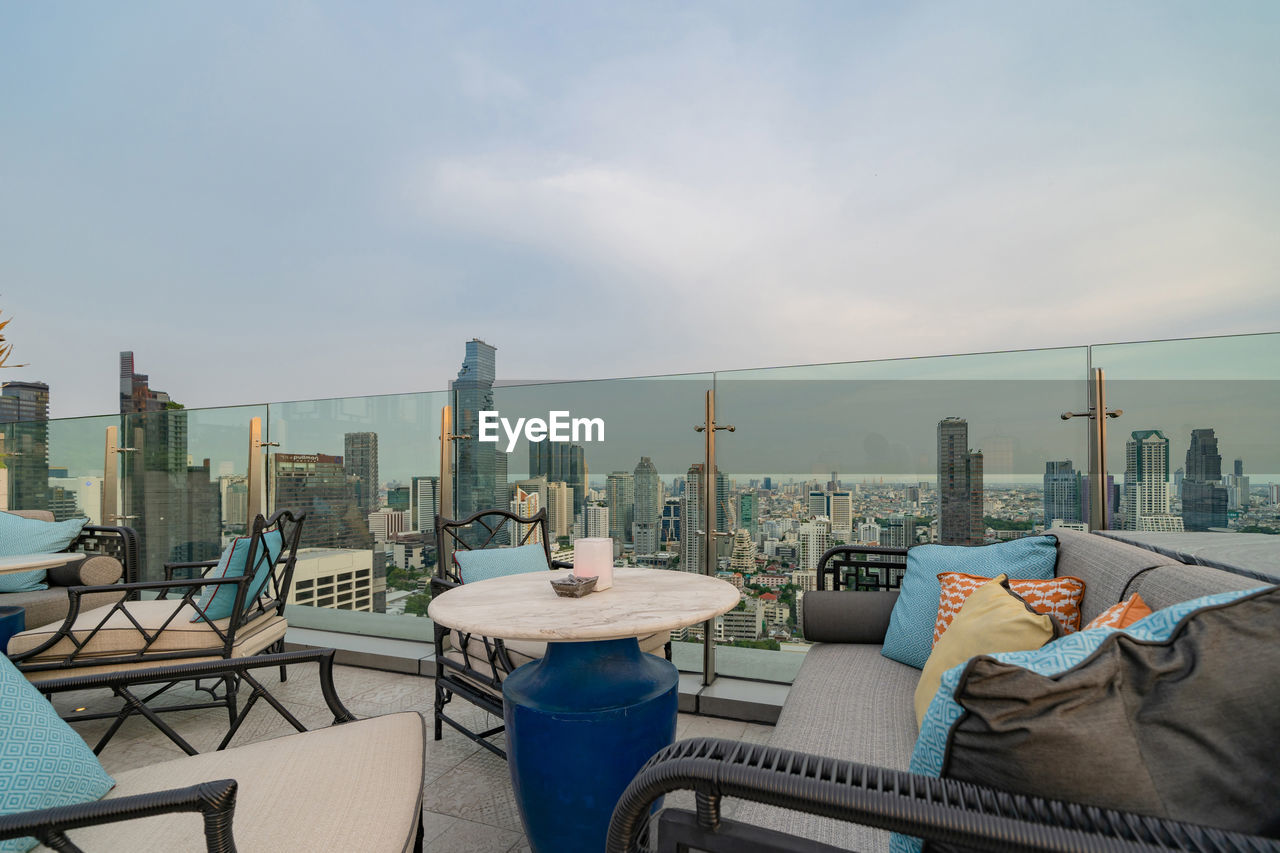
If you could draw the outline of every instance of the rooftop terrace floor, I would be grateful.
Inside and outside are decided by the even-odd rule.
[[[446,726],[442,741],[431,741],[429,725],[425,761],[424,831],[426,853],[500,853],[530,850],[525,841],[505,762]],[[429,724],[433,699],[433,679],[347,666],[335,668],[335,685],[343,702],[358,718],[409,710],[422,713]],[[183,752],[147,721],[134,716],[121,728],[99,757],[109,774],[185,757]],[[320,694],[316,665],[309,664],[291,667],[288,681],[281,685],[274,670],[258,671],[270,691],[308,728],[324,727],[333,721]],[[227,713],[221,709],[173,712],[164,718],[201,753],[215,748],[228,729]],[[677,725],[677,738],[711,736],[766,743],[773,727],[680,713]],[[292,734],[295,730],[265,703],[258,703],[230,746]],[[91,711],[112,709],[116,700],[103,690],[56,695],[54,705],[62,714],[84,707]],[[450,706],[453,715],[479,730],[499,723],[465,701],[457,700]],[[77,723],[73,726],[92,746],[109,724],[107,720]],[[173,689],[162,701],[180,705],[202,696],[186,685]],[[692,792],[680,792],[668,798],[667,803],[693,809]],[[723,813],[731,817],[737,804],[726,799]]]

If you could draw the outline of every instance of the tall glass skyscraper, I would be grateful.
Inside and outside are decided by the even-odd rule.
[[[1081,475],[1074,468],[1070,459],[1061,461],[1046,461],[1043,479],[1043,523],[1047,527],[1056,519],[1077,523],[1082,522],[1080,492]]]
[[[967,420],[949,416],[938,423],[938,451],[939,537],[941,544],[982,545],[985,528],[983,521],[983,453],[969,450]]]
[[[650,457],[642,457],[633,471],[634,487],[634,502],[633,537],[636,554],[649,554],[658,552],[660,538],[662,507],[661,485],[658,471]]]
[[[496,349],[477,338],[466,343],[465,357],[453,387],[455,402],[455,432],[472,436],[472,440],[460,440],[454,445],[457,449],[456,476],[456,510],[458,517],[463,518],[481,510],[493,508],[496,489],[495,464],[496,444],[479,441],[479,411],[495,410],[493,388],[496,375]]]
[[[1229,498],[1228,489],[1222,485],[1221,458],[1214,429],[1192,429],[1190,443],[1186,456],[1186,466],[1181,488],[1183,525],[1186,530],[1205,531],[1214,527],[1226,527],[1228,523],[1228,510]]]

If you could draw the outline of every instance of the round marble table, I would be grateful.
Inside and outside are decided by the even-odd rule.
[[[558,597],[548,581],[566,572],[533,572],[466,584],[439,595],[429,606],[428,616],[441,625],[486,636],[549,642],[544,658],[517,668],[503,683],[508,758],[515,793],[530,846],[539,853],[602,850],[614,804],[635,774],[652,755],[675,740],[678,674],[671,662],[640,651],[637,637],[707,621],[737,606],[740,593],[728,582],[692,573],[642,569],[614,569],[612,588],[576,599]]]

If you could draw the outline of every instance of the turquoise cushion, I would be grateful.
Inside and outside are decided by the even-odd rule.
[[[930,655],[941,591],[937,575],[946,572],[959,572],[984,577],[994,577],[1004,572],[1012,580],[1054,578],[1057,556],[1057,538],[1053,536],[1035,536],[992,545],[972,547],[961,546],[921,545],[908,550],[907,569],[902,579],[899,597],[892,611],[882,650],[884,656],[921,670]]]
[[[16,669],[6,656],[0,655],[0,815],[11,815],[23,812],[95,801],[104,796],[115,784],[83,739],[58,717],[52,706]],[[0,841],[0,853],[29,850],[37,845],[36,838],[25,837]]]
[[[55,522],[24,518],[7,512],[0,512],[0,556],[11,556],[31,554],[48,554],[63,551],[76,539],[89,519],[81,517]],[[0,574],[0,593],[37,591],[47,589],[45,570],[41,569],[28,572]]]
[[[266,531],[263,536],[264,549],[260,549],[255,557],[256,568],[246,594],[244,606],[246,611],[266,584],[273,566],[283,547],[283,537],[281,531],[277,528]],[[191,618],[191,622],[220,620],[230,617],[233,611],[237,586],[228,584],[206,587],[198,603],[205,615],[198,614]],[[223,552],[217,565],[206,577],[211,578],[240,577],[246,573],[251,537],[238,537]]]
[[[491,548],[475,550],[458,550],[454,555],[463,584],[509,575],[548,570],[549,566],[543,544],[528,544],[523,546],[504,548]]]
[[[1258,593],[1259,589],[1219,593],[1180,603],[1157,611],[1124,629],[1096,628],[1069,634],[1034,651],[1007,652],[984,656],[1047,677],[1058,676],[1087,661],[1111,635],[1119,633],[1142,643],[1159,643],[1168,640],[1187,618],[1201,611],[1227,604]],[[942,675],[941,684],[926,712],[914,750],[909,769],[913,773],[939,778],[945,763],[953,729],[965,712],[956,696],[970,661],[950,669]],[[921,839],[894,833],[891,839],[892,853],[911,853],[922,849]]]

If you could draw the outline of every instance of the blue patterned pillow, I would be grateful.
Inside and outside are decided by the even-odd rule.
[[[1166,607],[1123,629],[1104,627],[1089,629],[1067,635],[1037,650],[999,653],[984,657],[1046,677],[1060,676],[1090,659],[1110,636],[1118,633],[1146,643],[1158,643],[1169,640],[1188,616],[1275,588],[1274,586],[1214,594]],[[939,778],[946,761],[953,730],[965,712],[955,696],[972,661],[951,668],[942,676],[941,685],[928,708],[913,753],[909,769],[913,773]],[[922,849],[921,839],[894,833],[890,842],[893,853],[917,853]]]
[[[95,801],[103,797],[115,784],[83,739],[58,717],[51,704],[20,674],[7,657],[0,655],[0,815],[11,815],[23,812]],[[0,853],[18,853],[36,847],[36,838],[25,837],[0,841]]]
[[[528,544],[516,547],[456,551],[454,556],[463,583],[471,583],[492,578],[538,571],[547,571],[549,566],[543,544]]]
[[[941,589],[937,575],[944,572],[956,572],[991,578],[1003,573],[1011,580],[1046,580],[1054,577],[1057,557],[1057,538],[1050,535],[1023,538],[1003,543],[978,547],[931,545],[918,546],[910,549],[898,599],[892,611],[882,650],[882,655],[919,669],[923,669],[931,651],[934,627],[937,619]]]
[[[65,550],[78,536],[89,519],[85,517],[72,518],[61,522],[54,522],[26,518],[6,512],[0,512],[0,556],[12,556],[32,554],[50,554]],[[0,574],[0,593],[37,591],[47,589],[45,569],[27,572]]]

